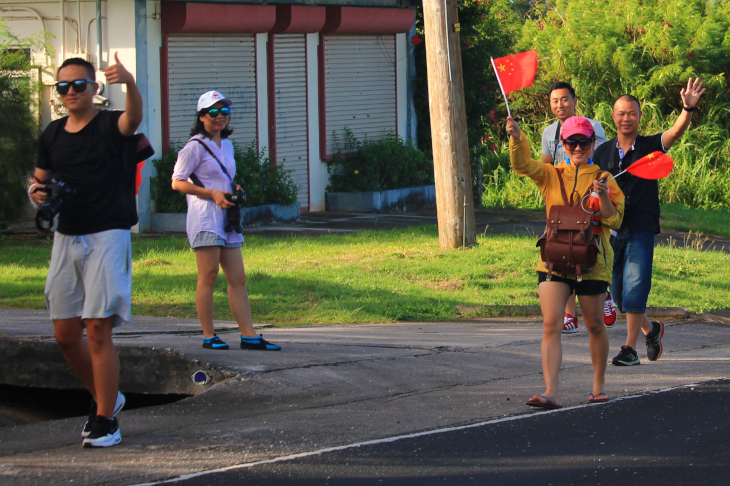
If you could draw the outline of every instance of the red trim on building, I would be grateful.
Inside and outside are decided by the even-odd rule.
[[[326,21],[321,34],[347,35],[377,35],[403,33],[408,32],[415,23],[415,10],[410,8],[383,8],[326,6]]]
[[[162,35],[162,45],[160,48],[160,76],[162,123],[161,122],[162,142],[162,149],[164,155],[170,152],[170,124],[169,101],[169,72],[168,49],[169,44],[167,35]]]
[[[208,3],[162,2],[161,8],[162,34],[181,33],[210,34],[225,34],[262,33],[270,31],[276,22],[276,7],[264,5],[216,4]]]
[[[300,33],[304,34],[309,33],[315,33],[321,30],[325,23],[326,17],[326,11],[325,7],[319,6],[306,6],[276,5],[276,22],[270,33],[284,33],[291,34]]]
[[[276,91],[274,43],[274,35],[269,35],[267,46],[267,88],[269,128],[269,157],[271,162],[277,165],[276,134]]]

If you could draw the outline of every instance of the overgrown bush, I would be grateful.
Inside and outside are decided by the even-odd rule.
[[[33,173],[37,151],[37,142],[39,134],[39,123],[33,112],[36,105],[37,86],[33,85],[28,75],[31,66],[27,48],[31,45],[31,41],[15,38],[0,22],[0,226],[18,220],[28,209],[26,190],[26,176]]]
[[[249,207],[271,204],[292,205],[297,201],[297,187],[291,177],[291,171],[273,163],[266,156],[264,150],[258,151],[254,142],[244,150],[234,142],[234,155],[236,162],[236,174],[233,180],[245,190],[247,197],[244,206]],[[171,180],[180,147],[171,147],[170,152],[159,159],[151,160],[157,172],[157,177],[151,178],[151,197],[156,203],[156,212],[163,213],[179,213],[187,211],[185,195],[171,188]]]
[[[376,140],[367,138],[361,141],[356,139],[350,130],[345,126],[345,139],[342,145],[335,133],[335,155],[332,161],[328,161],[329,183],[326,190],[330,192],[347,192],[378,191],[433,184],[434,180],[433,161],[427,158],[425,153],[415,148],[411,141],[405,141],[396,134],[391,132]]]

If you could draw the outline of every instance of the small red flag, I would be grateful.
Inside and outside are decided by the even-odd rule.
[[[526,87],[532,86],[535,78],[537,67],[537,54],[536,49],[518,54],[494,59],[494,66],[499,77],[504,95],[508,94],[513,91]]]
[[[640,159],[631,164],[626,170],[633,175],[645,179],[656,180],[668,176],[673,168],[673,159],[666,154],[660,151],[656,151]]]
[[[142,181],[142,169],[145,163],[144,159],[143,161],[137,163],[136,169],[136,173],[135,184],[136,194],[139,194],[139,189],[141,185]]]

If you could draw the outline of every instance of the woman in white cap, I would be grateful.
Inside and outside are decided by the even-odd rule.
[[[244,240],[241,233],[228,226],[227,209],[235,205],[224,197],[239,188],[233,181],[236,169],[233,144],[226,138],[233,132],[229,127],[231,101],[216,91],[208,91],[199,98],[195,122],[191,131],[191,138],[179,153],[172,177],[172,188],[186,194],[188,208],[186,228],[190,245],[195,253],[198,270],[196,294],[196,310],[204,332],[203,348],[222,350],[230,348],[215,332],[213,321],[213,292],[220,265],[227,279],[229,305],[241,331],[240,348],[245,349],[279,351],[280,347],[265,340],[254,330],[246,284],[246,277],[240,248]]]
[[[534,396],[525,403],[530,406],[547,409],[561,408],[558,399],[558,380],[562,359],[562,345],[563,311],[568,300],[574,291],[578,297],[589,338],[589,349],[594,372],[592,388],[588,399],[589,403],[604,402],[609,399],[604,390],[609,341],[603,318],[603,310],[605,295],[612,278],[613,251],[609,242],[610,230],[620,227],[624,210],[624,196],[615,181],[605,182],[605,175],[599,179],[600,169],[591,159],[596,138],[593,126],[585,117],[573,116],[564,123],[561,129],[561,139],[569,159],[555,166],[536,161],[530,157],[530,147],[517,122],[511,116],[507,120],[506,129],[511,138],[509,144],[511,166],[517,175],[531,178],[539,188],[545,200],[547,215],[553,205],[565,205],[563,192],[569,191],[571,201],[575,206],[590,189],[598,195],[600,211],[595,213],[593,219],[597,218],[595,234],[599,241],[599,253],[596,264],[591,271],[583,273],[580,278],[574,273],[549,272],[544,261],[539,261],[537,267],[539,299],[543,318],[543,337],[541,347],[543,374],[546,387],[543,394]]]

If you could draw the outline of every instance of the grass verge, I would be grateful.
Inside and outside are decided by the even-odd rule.
[[[435,225],[387,231],[324,236],[316,238],[301,237],[274,239],[248,236],[243,251],[249,280],[248,284],[255,321],[280,325],[446,320],[456,318],[455,305],[538,305],[535,269],[536,260],[535,237],[526,235],[480,235],[475,249],[440,250]],[[157,238],[138,236],[133,238],[134,291],[132,312],[137,315],[195,317],[194,293],[197,274],[194,257],[184,238],[169,236]],[[730,255],[689,248],[665,247],[656,248],[654,281],[649,306],[685,306],[695,313],[726,308],[730,285],[726,276]],[[0,308],[44,309],[43,289],[50,256],[51,240],[25,241],[6,236],[0,243]],[[225,280],[221,274],[215,289],[215,318],[233,320],[228,308]]]

